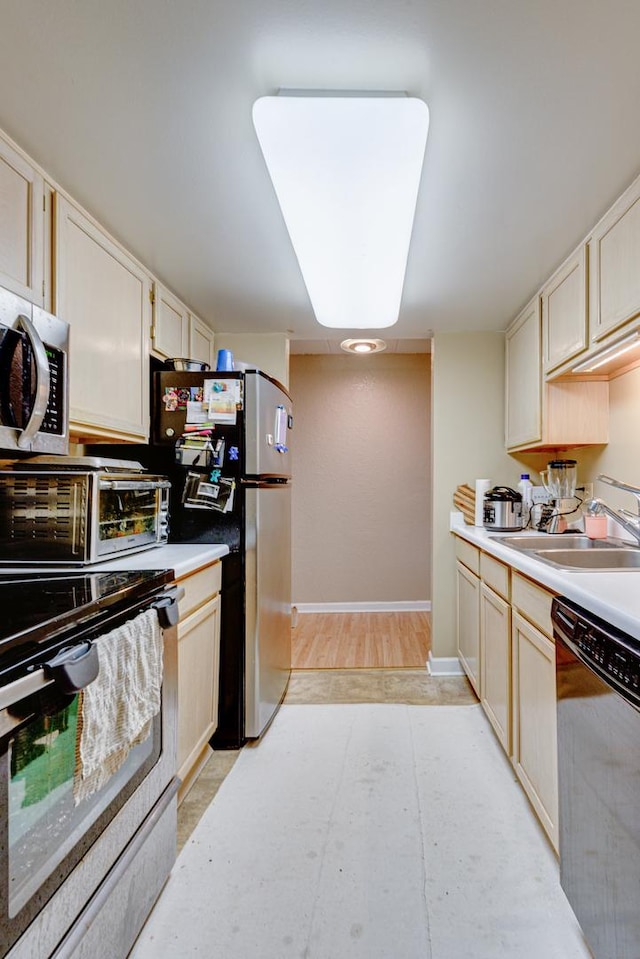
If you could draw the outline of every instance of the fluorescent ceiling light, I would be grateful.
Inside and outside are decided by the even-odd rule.
[[[637,331],[627,336],[626,336],[611,346],[593,355],[587,360],[579,364],[572,369],[572,373],[587,372],[592,372],[598,369],[631,350],[640,345],[640,332]]]
[[[307,91],[285,91],[276,96],[263,97],[253,104],[253,122],[318,323],[328,327],[348,329],[385,328],[397,322],[428,130],[429,112],[424,101],[401,94],[320,93]]]
[[[340,343],[341,348],[347,352],[361,354],[370,354],[384,351],[386,348],[386,342],[380,339],[346,339]]]

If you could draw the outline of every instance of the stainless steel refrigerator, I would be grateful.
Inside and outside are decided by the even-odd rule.
[[[223,559],[219,708],[219,726],[210,744],[215,748],[234,748],[262,734],[275,714],[285,694],[291,668],[291,442],[293,422],[291,398],[281,384],[257,369],[236,373],[159,371],[153,373],[153,444],[147,451],[146,464],[169,475],[172,481],[170,517],[170,542],[225,542],[231,553]],[[217,400],[229,400],[229,394],[236,399],[208,417],[207,410],[215,408]]]

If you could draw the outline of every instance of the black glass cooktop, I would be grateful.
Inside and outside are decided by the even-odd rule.
[[[53,640],[84,632],[143,602],[174,579],[172,570],[139,570],[110,572],[0,573],[0,676],[4,671],[4,667],[15,663],[17,658],[29,658],[34,646],[41,648]]]

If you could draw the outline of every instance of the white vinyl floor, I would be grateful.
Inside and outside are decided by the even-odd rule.
[[[284,705],[261,743],[244,749],[178,859],[171,876],[131,955],[137,959],[389,959],[586,959],[591,956],[559,884],[557,862],[479,706],[357,705]]]

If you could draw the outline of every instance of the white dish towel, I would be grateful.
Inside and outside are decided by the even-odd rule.
[[[76,804],[100,789],[123,764],[132,746],[144,741],[149,734],[153,717],[160,711],[163,663],[162,658],[162,634],[156,610],[146,611],[97,640],[100,667],[98,676],[81,694],[74,797]]]

